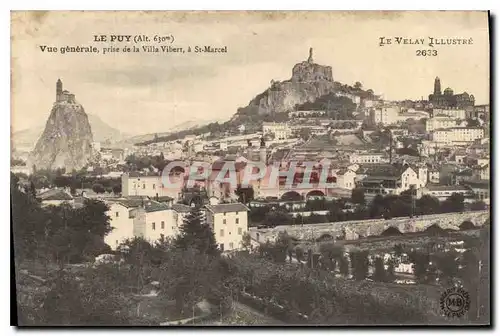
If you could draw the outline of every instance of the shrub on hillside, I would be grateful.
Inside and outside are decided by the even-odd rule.
[[[436,300],[427,297],[418,291],[401,291],[401,287],[396,285],[349,281],[336,278],[332,274],[298,267],[292,264],[276,264],[251,255],[245,256],[241,255],[230,260],[236,270],[231,277],[240,277],[246,284],[246,291],[256,296],[283,306],[291,321],[300,313],[308,316],[308,324],[389,324],[442,322]]]

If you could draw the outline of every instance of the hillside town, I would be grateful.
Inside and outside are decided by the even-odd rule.
[[[402,286],[410,292],[423,284],[438,292],[442,286],[473,286],[478,280],[461,276],[483,262],[478,242],[490,225],[490,105],[476,105],[473,93],[455,93],[446,79],[437,77],[429,83],[429,95],[418,100],[390,101],[358,82],[351,86],[333,81],[331,67],[315,64],[311,47],[308,59],[295,65],[289,82],[272,82],[270,92],[299,83],[321,82],[328,91],[313,99],[265,114],[248,112],[261,103],[242,109],[229,121],[176,132],[128,147],[107,145],[85,138],[91,153],[70,161],[61,156],[49,163],[47,148],[67,146],[55,141],[42,143],[49,131],[45,131],[31,156],[18,156],[11,159],[11,186],[20,205],[15,209],[14,232],[19,236],[33,224],[25,216],[35,213],[48,217],[46,231],[24,241],[25,257],[31,260],[45,248],[55,264],[127,265],[142,290],[148,286],[167,292],[161,280],[152,270],[163,245],[182,246],[190,236],[206,251],[217,250],[237,272],[270,272],[254,284],[235,289],[242,295],[231,300],[265,314],[288,323],[320,323],[321,319],[300,300],[292,313],[286,313],[290,296],[275,289],[281,285],[272,276],[280,268],[326,272],[318,278],[346,281],[350,291],[351,282],[364,281],[375,284],[368,295],[384,290],[378,283]],[[56,101],[53,109],[86,113],[59,79],[56,84]],[[412,313],[405,310],[405,316],[377,320],[378,323],[418,323],[432,319],[441,323],[439,314],[419,312],[414,319],[404,320]],[[73,227],[65,218],[71,218],[93,236],[79,246],[76,237],[61,228]],[[204,310],[196,305],[197,309],[171,319],[179,321]],[[186,257],[159,262],[174,268]],[[488,309],[477,301],[474,307],[476,313]],[[339,322],[326,312],[321,310],[324,320]],[[284,282],[294,287],[298,280],[290,276]],[[202,296],[213,306],[214,302],[205,292]],[[226,316],[228,310],[219,309],[217,314]],[[98,231],[86,219],[101,227]],[[202,300],[196,297],[187,306]]]

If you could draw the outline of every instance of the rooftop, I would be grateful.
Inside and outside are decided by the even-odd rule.
[[[179,213],[187,213],[191,211],[191,207],[187,205],[179,203],[175,204],[174,203],[171,207],[173,210]]]
[[[399,164],[365,164],[360,167],[360,170],[356,173],[367,175],[373,178],[376,177],[387,179],[398,177],[402,176],[400,175],[410,166],[406,166]]]
[[[437,185],[429,184],[425,187],[430,191],[466,191],[471,189],[461,185]]]
[[[127,208],[136,208],[141,206],[144,204],[144,200],[141,198],[136,198],[132,199],[120,199],[115,202]]]
[[[216,213],[237,212],[246,212],[250,210],[243,204],[241,203],[230,203],[228,204],[208,205],[206,205],[207,210],[215,214]]]
[[[488,180],[472,180],[464,182],[467,186],[469,186],[472,188],[490,189],[491,187],[491,182]]]
[[[127,175],[130,177],[143,177],[141,178],[155,177],[162,176],[160,175],[162,174],[153,172],[151,173],[133,172],[127,172],[129,173],[125,173],[122,175]]]
[[[44,192],[38,195],[37,198],[38,198],[42,201],[49,201],[56,200],[67,201],[75,199],[67,192],[61,189],[53,189]]]
[[[168,210],[170,209],[166,204],[154,201],[148,200],[150,201],[145,201],[144,207],[146,212],[152,212]]]

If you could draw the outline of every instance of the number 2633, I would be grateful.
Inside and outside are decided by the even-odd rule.
[[[438,51],[436,50],[416,50],[416,56],[436,56],[438,55]]]

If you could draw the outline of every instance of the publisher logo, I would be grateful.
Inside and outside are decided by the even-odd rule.
[[[468,311],[470,307],[470,300],[469,293],[462,288],[454,287],[448,289],[441,295],[440,302],[441,309],[446,316],[451,317],[460,317],[464,315]]]

